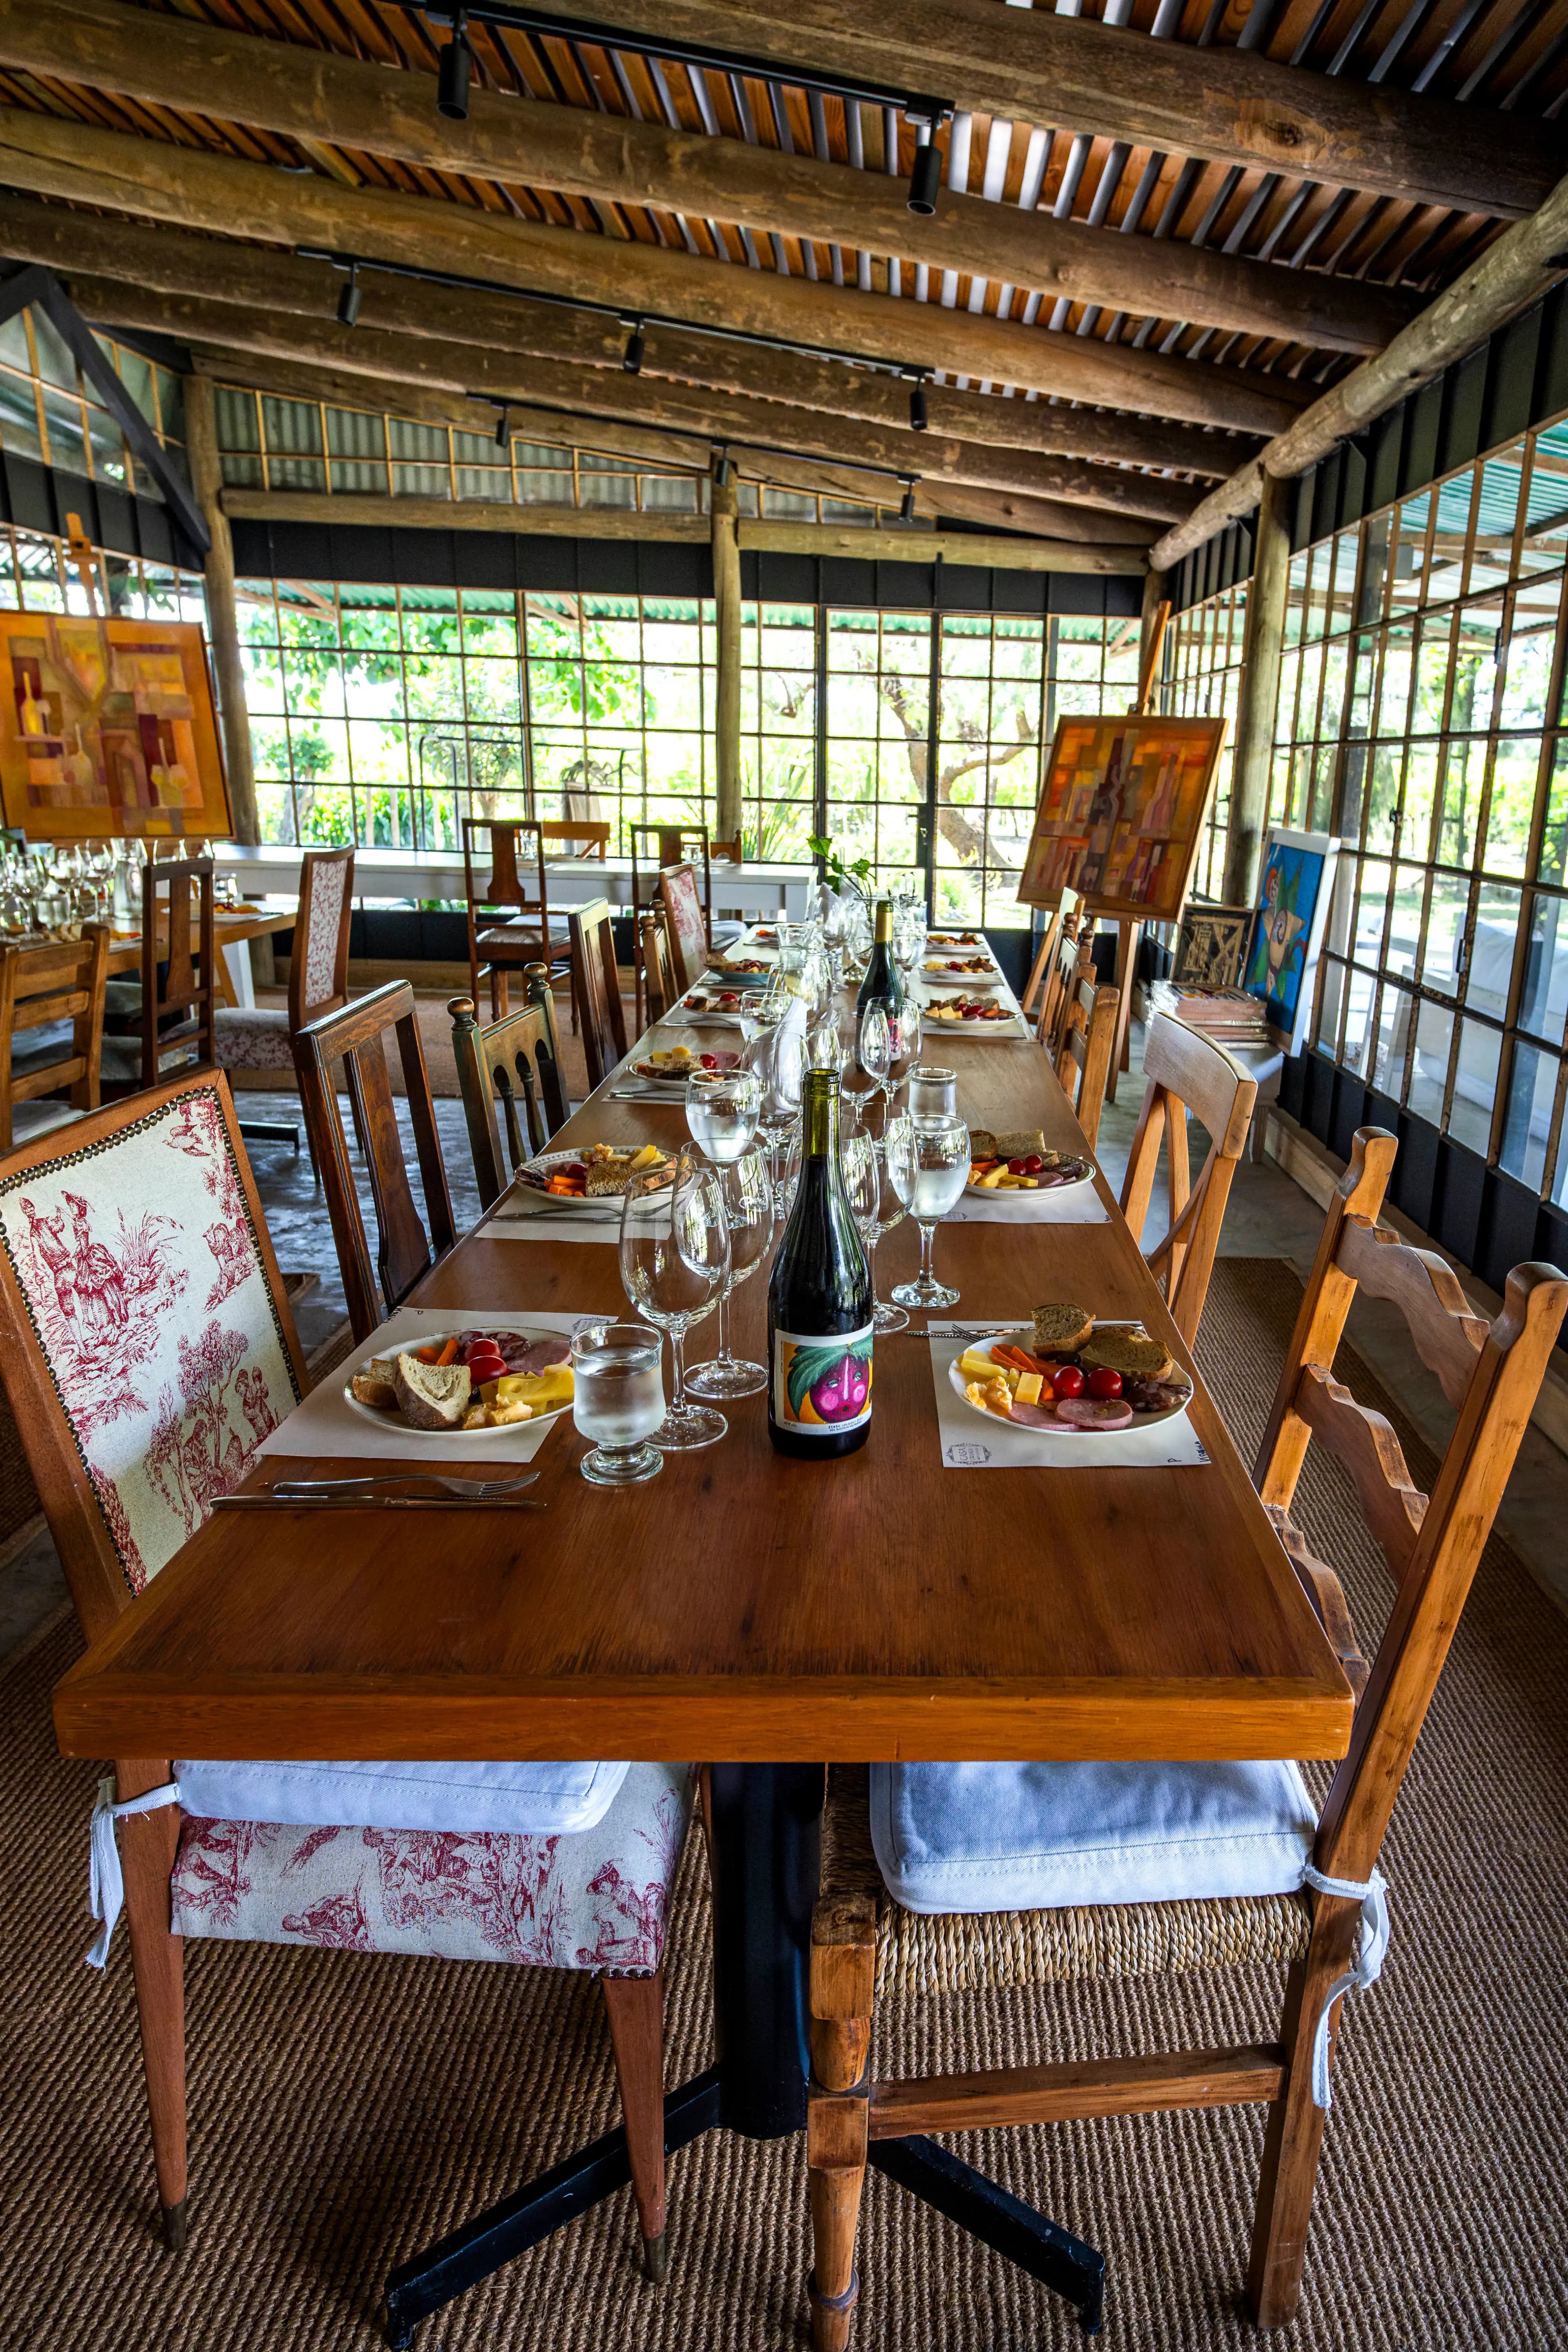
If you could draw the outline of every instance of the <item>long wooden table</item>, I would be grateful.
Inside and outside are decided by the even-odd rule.
[[[590,1486],[575,1474],[583,1443],[568,1424],[537,1455],[542,1513],[477,1517],[465,1541],[451,1518],[339,1514],[319,1542],[304,1512],[214,1517],[58,1689],[54,1715],[63,1752],[84,1756],[721,1759],[712,1776],[719,2069],[670,2097],[671,2146],[718,2122],[765,2137],[804,2121],[804,1982],[825,1759],[1339,1758],[1348,1746],[1352,1705],[1347,1685],[1102,1179],[1110,1221],[1085,1225],[954,1223],[938,1235],[938,1272],[960,1289],[964,1321],[1025,1316],[1040,1301],[1069,1298],[1103,1316],[1142,1318],[1195,1375],[1191,1413],[1210,1459],[1205,1466],[954,1471],[941,1463],[930,1352],[921,1328],[879,1340],[871,1441],[843,1463],[803,1465],[772,1452],[762,1395],[729,1406],[730,1435],[714,1448],[668,1457],[658,1480],[620,1493]],[[413,1302],[453,1312],[625,1310],[614,1246],[501,1238],[486,1221],[427,1276]],[[393,2276],[393,2342],[406,2342],[414,2320],[627,2175],[604,2156],[605,2142]],[[972,1124],[1042,1127],[1051,1143],[1082,1149],[1066,1098],[1033,1040],[982,1042],[932,1033],[926,1058],[952,1061]],[[679,1104],[612,1099],[616,1072],[557,1140],[676,1143],[686,1132]],[[764,1276],[734,1294],[736,1353],[764,1352]],[[906,1223],[878,1254],[881,1292],[916,1266],[916,1236]],[[251,1484],[282,1475],[269,1456]]]

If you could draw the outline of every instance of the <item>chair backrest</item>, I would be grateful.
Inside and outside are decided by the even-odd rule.
[[[124,1098],[20,1150],[0,1174],[0,1374],[84,1630],[96,1638],[205,1520],[213,1500],[247,1475],[260,1442],[304,1394],[305,1366],[223,1075],[210,1070]]]
[[[547,1143],[568,1116],[559,1068],[559,1048],[547,966],[536,962],[524,968],[529,1004],[481,1028],[471,999],[460,997],[448,1003],[453,1023],[453,1045],[480,1199],[487,1209],[505,1191],[510,1173]]]
[[[626,1040],[609,903],[602,898],[585,902],[569,911],[574,1002],[586,1060],[590,1087],[596,1088],[626,1052]]]
[[[216,985],[213,860],[205,858],[148,862],[143,870],[142,912],[142,1087],[150,1087],[188,1067],[211,1066],[214,1059],[213,1022]],[[192,920],[196,926],[197,948],[192,949]]]
[[[81,940],[27,949],[10,944],[0,950],[0,1155],[13,1148],[13,1105],[69,1088],[72,1106],[79,1109],[96,1108],[100,1099],[100,1071],[110,932],[107,925],[87,926]],[[16,1076],[13,1070],[13,1055],[33,1031],[69,1020],[72,1036],[54,1061]]]
[[[366,1159],[378,1227],[377,1267],[385,1310],[393,1311],[457,1236],[419,1033],[413,991],[406,982],[392,982],[301,1029],[294,1038],[294,1056],[308,1132],[323,1186],[354,1337],[363,1339],[383,1318],[335,1083],[335,1065],[343,1063],[357,1139]],[[385,1045],[386,1032],[395,1032],[430,1234],[426,1229],[413,1193],[392,1087]]]
[[[611,828],[607,821],[571,820],[546,820],[538,824],[542,845],[546,855],[569,855],[582,860],[594,859],[603,862],[607,856]]]
[[[538,823],[522,820],[486,820],[466,817],[461,821],[465,881],[470,931],[480,908],[502,908],[539,911],[547,906],[542,829]],[[482,877],[475,860],[488,858],[489,871]]]
[[[1288,1510],[1311,1439],[1325,1444],[1351,1475],[1367,1526],[1381,1544],[1397,1589],[1357,1710],[1349,1751],[1337,1771],[1321,1816],[1315,1859],[1326,1874],[1363,1881],[1373,1864],[1547,1368],[1568,1304],[1568,1277],[1553,1265],[1531,1262],[1512,1269],[1496,1321],[1476,1315],[1447,1264],[1375,1223],[1397,1150],[1393,1135],[1372,1128],[1357,1133],[1350,1163],[1333,1198],[1279,1381],[1255,1475],[1264,1501]],[[1396,1434],[1385,1417],[1359,1405],[1332,1376],[1333,1360],[1357,1290],[1387,1301],[1402,1312],[1417,1351],[1437,1378],[1458,1416],[1429,1498],[1414,1488]]]
[[[705,824],[647,819],[627,821],[626,829],[631,846],[634,919],[640,912],[659,903],[658,877],[661,869],[687,863],[702,866],[701,904],[706,920],[710,919],[711,860],[716,856],[742,863],[742,845],[738,835],[732,842],[713,839]],[[639,841],[652,843],[651,856],[647,850],[639,860]]]
[[[346,1003],[348,959],[353,912],[353,852],[352,848],[309,852],[302,858],[299,909],[290,960],[289,998],[289,1024],[291,1033]]]
[[[1257,1095],[1257,1081],[1221,1046],[1162,1013],[1148,1024],[1144,1051],[1145,1092],[1126,1169],[1121,1204],[1135,1240],[1141,1238],[1152,1195],[1162,1138],[1166,1149],[1170,1225],[1163,1240],[1147,1257],[1151,1268],[1163,1276],[1167,1304],[1184,1341],[1193,1345],[1204,1307],[1235,1169],[1244,1152]],[[1186,1116],[1190,1108],[1212,1139],[1208,1154],[1195,1187],[1190,1184]]]
[[[639,974],[644,994],[644,1012],[647,1026],[667,1018],[680,993],[674,978],[666,928],[658,914],[649,912],[639,917]]]
[[[1036,1037],[1054,1061],[1059,1055],[1071,993],[1079,977],[1093,975],[1092,942],[1095,917],[1079,905],[1063,914],[1057,932],[1054,955],[1045,973]]]
[[[673,974],[681,993],[692,986],[706,970],[710,950],[710,938],[705,912],[698,893],[694,868],[688,863],[661,870],[658,887]]]
[[[1091,1150],[1096,1145],[1113,1049],[1121,991],[1113,986],[1097,986],[1090,960],[1087,974],[1077,977],[1067,999],[1062,1037],[1056,1062],[1057,1076],[1066,1087],[1080,1127]],[[1073,1078],[1077,1076],[1075,1099]]]

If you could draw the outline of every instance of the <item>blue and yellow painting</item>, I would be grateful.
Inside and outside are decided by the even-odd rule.
[[[1244,981],[1247,992],[1264,996],[1271,1025],[1293,1035],[1319,897],[1323,885],[1325,858],[1323,851],[1275,841],[1269,845],[1261,878],[1258,907]]]

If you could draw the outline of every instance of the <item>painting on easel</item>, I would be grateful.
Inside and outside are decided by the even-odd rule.
[[[32,838],[223,837],[233,830],[203,634],[199,625],[0,611],[0,784],[5,824]]]
[[[1017,894],[1022,904],[1056,906],[1065,891],[1084,895],[1096,910],[1143,921],[1174,919],[1183,908],[1226,722],[1217,719],[1111,718],[1091,716],[1065,719],[1058,725]]]

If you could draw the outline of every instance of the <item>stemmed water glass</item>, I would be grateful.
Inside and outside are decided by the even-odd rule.
[[[779,1149],[798,1121],[806,1058],[805,1006],[797,999],[791,1002],[780,1018],[747,1045],[747,1063],[761,1085],[758,1125],[768,1143],[771,1155],[771,1173],[776,1190],[779,1181]]]
[[[731,1357],[730,1331],[730,1297],[735,1287],[755,1272],[769,1249],[773,1229],[773,1196],[770,1177],[761,1151],[752,1147],[719,1169],[730,1237],[731,1268],[720,1297],[717,1358],[694,1368],[686,1383],[690,1392],[705,1397],[734,1398],[754,1393],[767,1386],[767,1371],[763,1364]]]
[[[886,1096],[893,1055],[891,1024],[885,1006],[874,1003],[868,1005],[858,1020],[858,1055],[859,1067],[871,1083],[872,1091]]]
[[[572,1340],[571,1361],[574,1377],[574,1421],[580,1433],[595,1442],[578,1465],[582,1476],[590,1483],[616,1486],[644,1482],[662,1471],[662,1454],[648,1440],[658,1433],[665,1416],[661,1334],[645,1324],[602,1321],[588,1323]]]
[[[713,1163],[727,1163],[738,1160],[750,1146],[755,1134],[763,1090],[755,1073],[742,1067],[728,1071],[698,1070],[689,1078],[686,1092],[687,1122],[692,1139]]]
[[[936,1282],[931,1266],[934,1228],[964,1194],[970,1166],[970,1139],[966,1123],[956,1118],[915,1122],[906,1114],[889,1121],[883,1142],[894,1192],[917,1220],[921,1238],[921,1266],[916,1280],[895,1286],[890,1297],[900,1306],[915,1308],[945,1308],[959,1302],[959,1291]]]
[[[698,1160],[689,1146],[680,1148],[669,1176],[660,1172],[627,1188],[621,1214],[619,1258],[623,1288],[635,1309],[669,1334],[675,1381],[669,1410],[649,1440],[663,1452],[700,1448],[723,1437],[729,1425],[721,1413],[686,1402],[683,1345],[688,1329],[716,1308],[731,1267],[730,1240],[720,1171]]]
[[[902,1308],[876,1297],[875,1254],[879,1239],[903,1221],[908,1210],[893,1188],[885,1151],[868,1128],[858,1124],[843,1134],[840,1149],[840,1160],[847,1196],[872,1271],[875,1330],[886,1332],[906,1328],[910,1318]]]
[[[921,1011],[911,994],[908,994],[900,1012],[889,1024],[889,1093],[898,1091],[903,1085],[912,1066],[918,1061],[921,1042]]]

